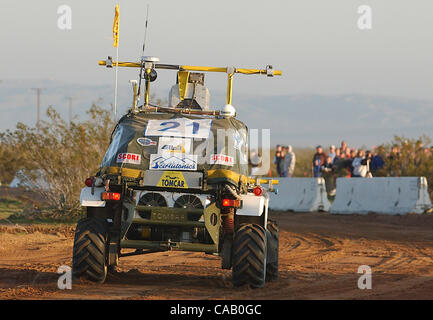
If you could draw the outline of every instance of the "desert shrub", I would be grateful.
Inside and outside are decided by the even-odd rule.
[[[314,148],[294,148],[296,159],[294,175],[296,177],[311,177],[313,176],[312,171],[312,163],[313,157],[315,153],[316,152]]]
[[[24,161],[17,155],[17,146],[3,143],[0,143],[0,181],[2,185],[7,185],[11,183],[15,176],[18,171],[26,165]],[[5,133],[0,133],[0,141],[4,140]]]
[[[428,179],[429,190],[431,194],[433,190],[433,154],[428,146],[431,141],[428,136],[423,136],[418,139],[408,139],[404,137],[395,136],[392,142],[383,144],[378,147],[378,152],[385,161],[384,167],[376,172],[375,176],[388,176],[392,177],[403,176],[424,176]]]
[[[66,123],[53,108],[49,107],[47,111],[47,121],[41,121],[38,129],[18,123],[15,130],[3,133],[1,137],[1,146],[7,150],[15,150],[9,161],[16,161],[20,164],[14,169],[20,170],[15,174],[20,178],[22,184],[29,189],[38,193],[45,199],[53,216],[63,215],[74,216],[80,212],[79,195],[85,178],[95,173],[99,167],[102,158],[109,143],[110,137],[114,124],[110,117],[110,112],[93,104],[88,113],[89,119],[85,121]]]

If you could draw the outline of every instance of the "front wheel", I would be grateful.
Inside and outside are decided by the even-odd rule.
[[[253,288],[258,288],[263,287],[265,283],[266,273],[267,241],[265,229],[262,226],[254,224],[243,224],[235,233],[233,247],[233,258],[232,277],[233,285],[236,287],[247,284]]]
[[[84,218],[79,221],[76,228],[75,233],[73,251],[73,266],[72,268],[74,277],[79,277],[84,276],[91,280],[102,284],[106,279],[108,267],[107,266],[107,250],[108,226],[105,220],[97,218]]]

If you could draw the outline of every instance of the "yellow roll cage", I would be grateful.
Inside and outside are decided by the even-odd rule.
[[[193,71],[206,72],[214,72],[225,73],[228,75],[227,84],[227,95],[226,104],[230,105],[232,101],[232,97],[233,77],[236,73],[249,75],[258,74],[266,75],[269,77],[282,75],[282,71],[278,70],[274,70],[272,66],[268,65],[265,69],[252,69],[229,67],[218,67],[196,66],[164,64],[153,63],[147,64],[144,59],[142,62],[130,62],[112,61],[109,56],[108,60],[100,60],[98,65],[110,67],[116,66],[121,67],[142,68],[149,76],[153,68],[154,69],[160,69],[177,70],[178,72],[179,86],[180,90],[184,91],[188,80],[189,72]],[[149,107],[149,80],[146,80],[145,107]],[[134,112],[136,107],[135,104],[137,92],[136,87],[134,87]],[[183,95],[181,91],[180,96],[183,100]]]

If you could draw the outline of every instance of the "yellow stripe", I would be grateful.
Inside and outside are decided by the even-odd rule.
[[[180,66],[183,70],[188,71],[216,72],[227,73],[227,68],[219,67],[212,67],[192,66]],[[235,68],[235,73],[248,74],[267,74],[267,71],[263,69],[251,69],[239,68]],[[113,61],[113,66],[126,67],[132,67],[141,68],[141,63],[129,62]],[[276,76],[281,76],[283,71],[278,70],[274,70],[273,73]],[[106,61],[101,60],[97,63],[102,66],[106,65]]]
[[[244,176],[232,171],[224,169],[214,169],[208,171],[208,179],[224,178],[229,179],[237,183],[242,182],[240,183],[247,184],[248,182],[248,177]],[[139,178],[142,176],[142,172],[146,172],[141,170],[128,168],[112,167],[104,168],[108,174],[120,174],[120,170],[122,176],[132,178]],[[268,180],[262,180],[266,182]],[[276,179],[272,181],[277,181]]]
[[[259,182],[261,184],[268,184],[270,180],[271,180],[273,185],[277,185],[279,184],[279,180],[272,179],[260,179]],[[252,178],[250,178],[249,181],[250,184],[256,184],[256,179]]]
[[[128,62],[121,62],[113,61],[112,65],[114,66],[125,67],[133,67],[140,68],[141,66],[141,64],[140,63]],[[99,62],[98,60],[98,64],[102,66],[106,65],[106,61],[104,61],[100,60]]]
[[[228,74],[227,92],[227,95],[226,104],[231,105],[232,101],[232,96],[233,78],[233,74]]]
[[[121,175],[126,177],[133,178],[137,178],[141,177],[142,170],[132,169],[128,168],[112,167],[107,167],[108,174],[120,174],[120,170],[121,171]]]
[[[178,74],[178,78],[179,94],[180,100],[184,100],[188,83],[189,76],[190,72],[186,71],[179,71]]]
[[[242,175],[239,174],[230,170],[222,169],[215,169],[207,171],[208,177],[208,179],[210,179],[225,178],[230,179],[238,183],[240,181],[245,184],[248,182],[248,178],[246,176]]]
[[[220,72],[225,73],[227,72],[227,68],[217,67],[211,67],[193,66],[189,66],[183,65],[179,67],[181,68],[188,71],[194,71],[213,72]]]

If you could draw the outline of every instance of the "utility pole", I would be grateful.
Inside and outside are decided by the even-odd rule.
[[[71,125],[72,119],[72,106],[73,100],[76,98],[70,97],[66,97],[66,98],[69,102],[69,125]]]
[[[32,90],[35,90],[37,94],[37,121],[36,126],[39,133],[40,117],[40,96],[42,89],[43,88],[32,88]]]

